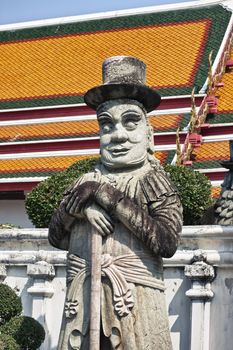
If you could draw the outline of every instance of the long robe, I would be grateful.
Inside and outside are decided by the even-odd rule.
[[[113,264],[106,264],[111,267],[102,278],[101,322],[103,338],[101,350],[119,349],[132,350],[172,350],[165,302],[163,276],[162,257],[169,257],[173,255],[176,249],[182,224],[182,209],[176,190],[165,173],[160,166],[148,164],[134,172],[122,174],[110,174],[102,167],[93,173],[89,173],[80,178],[70,191],[86,181],[96,181],[101,184],[101,191],[97,196],[103,208],[107,209],[109,200],[115,204],[114,220],[114,233],[103,239],[102,253],[105,258],[113,259]],[[89,276],[91,232],[90,224],[80,212],[80,219],[72,219],[64,221],[64,213],[58,210],[54,215],[51,222],[49,232],[49,239],[51,244],[58,248],[68,250],[67,289],[67,295],[58,349],[63,350],[79,349],[84,350],[89,350],[89,320],[90,280]],[[114,298],[114,290],[109,271],[116,268],[122,269],[126,284],[126,291],[123,302],[126,312],[119,315]],[[127,258],[136,260],[136,265],[140,265],[142,272],[146,276],[135,277],[133,273],[135,266],[131,266]],[[114,203],[114,198],[108,198],[110,189],[117,194],[121,193],[124,198],[118,203]],[[119,259],[123,261],[123,267],[119,266]],[[129,269],[127,274],[127,265]]]

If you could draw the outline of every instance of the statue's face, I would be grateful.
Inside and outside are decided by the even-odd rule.
[[[100,106],[97,113],[100,129],[100,137],[101,159],[104,164],[108,167],[117,169],[122,168],[127,168],[143,164],[147,159],[148,137],[147,139],[148,131],[148,126],[146,120],[146,116],[144,111],[136,101],[132,100],[111,100]]]

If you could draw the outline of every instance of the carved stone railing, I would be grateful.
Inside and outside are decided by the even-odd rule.
[[[174,350],[213,350],[222,349],[227,350],[232,348],[232,342],[231,338],[233,330],[232,320],[233,310],[233,226],[194,226],[192,227],[184,227],[179,247],[175,255],[170,259],[164,259],[164,270],[167,300],[173,345]],[[56,350],[65,293],[65,278],[66,252],[52,248],[47,241],[47,229],[12,229],[10,230],[0,230],[0,280],[14,288],[22,297],[24,313],[35,318],[43,324],[47,334],[46,339],[41,349],[46,350]]]

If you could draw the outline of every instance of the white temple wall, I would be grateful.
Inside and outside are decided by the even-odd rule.
[[[217,331],[215,332],[211,332],[210,341],[210,350],[217,350],[221,349],[228,350],[232,350],[233,346],[233,338],[232,340],[233,332],[233,265],[232,267],[222,268],[218,268],[216,272],[216,278],[212,284],[212,288],[215,295],[212,301],[211,306],[210,329]]]
[[[232,350],[233,317],[233,227],[209,226],[184,227],[180,245],[173,258],[164,260],[164,271],[167,303],[171,333],[174,350],[214,350],[221,349]],[[47,229],[14,229],[12,230],[0,230],[0,275],[3,280],[17,291],[22,296],[24,314],[35,318],[43,324],[46,330],[47,337],[40,350],[56,350],[65,296],[65,276],[66,252],[54,249],[47,243]]]
[[[7,223],[22,227],[23,228],[32,228],[33,226],[32,222],[29,219],[25,210],[25,201],[20,199],[16,200],[7,200],[3,199],[5,200],[0,200],[0,224],[4,224]]]
[[[189,349],[189,345],[190,339],[189,335],[190,333],[190,322],[186,322],[190,317],[190,300],[185,295],[186,290],[190,289],[190,281],[184,277],[184,267],[166,267],[164,270],[164,276],[166,288],[166,296],[169,318],[170,328],[172,337],[172,341],[174,350],[185,350]]]

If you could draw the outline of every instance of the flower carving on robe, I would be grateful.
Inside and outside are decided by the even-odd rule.
[[[65,304],[65,314],[66,318],[71,318],[75,316],[78,312],[78,310],[79,302],[76,300],[67,300]]]

